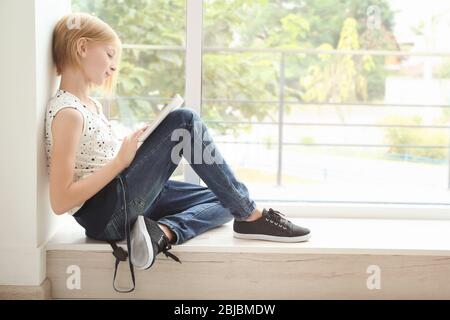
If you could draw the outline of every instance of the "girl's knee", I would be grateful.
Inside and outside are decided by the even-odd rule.
[[[184,108],[177,109],[171,112],[172,116],[180,119],[184,123],[190,123],[195,119],[199,118],[198,114],[193,110],[189,108],[184,107]]]

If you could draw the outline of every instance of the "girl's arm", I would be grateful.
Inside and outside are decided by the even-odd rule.
[[[52,129],[53,143],[51,152],[50,175],[50,198],[51,206],[56,215],[60,215],[81,204],[93,196],[117,176],[126,166],[123,161],[119,161],[117,157],[112,160],[94,173],[75,182],[73,180],[76,153],[82,132],[83,124],[83,117],[80,112],[73,108],[64,108],[57,113],[52,122]]]

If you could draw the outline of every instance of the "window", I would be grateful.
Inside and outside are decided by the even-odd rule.
[[[446,38],[450,30],[450,3],[438,0],[425,2],[344,0],[340,1],[246,1],[204,0],[204,21],[202,97],[202,116],[216,131],[215,136],[225,157],[233,167],[239,178],[248,184],[254,198],[274,201],[350,203],[450,204],[449,198],[450,43]]]
[[[151,122],[163,104],[167,103],[175,93],[184,93],[185,79],[185,10],[185,1],[178,0],[169,2],[162,0],[155,1],[109,0],[73,0],[72,5],[72,11],[87,12],[99,17],[106,22],[117,32],[123,43],[123,49],[117,91],[117,97],[113,102],[102,101],[103,109],[119,137],[123,137],[134,129],[138,129],[145,122]],[[183,172],[185,167],[183,162],[175,171],[171,179],[184,180]]]
[[[258,201],[281,201],[294,203],[331,203],[448,205],[450,201],[449,145],[450,125],[450,42],[446,38],[450,30],[450,2],[436,0],[411,2],[396,0],[275,1],[259,0],[203,0],[202,6],[190,1],[124,1],[76,0],[73,4],[74,9],[93,13],[105,20],[116,29],[125,45],[117,100],[112,103],[108,116],[128,127],[136,126],[141,121],[150,120],[158,110],[157,104],[165,102],[176,92],[183,93],[186,88],[185,62],[187,25],[186,10],[195,6],[199,16],[203,15],[201,82],[196,90],[201,92],[201,114],[220,150],[240,180],[248,185],[252,198]],[[184,164],[177,169],[178,178],[182,179]]]

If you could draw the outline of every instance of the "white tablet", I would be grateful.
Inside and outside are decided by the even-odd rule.
[[[138,140],[140,142],[141,142],[145,141],[147,137],[151,134],[170,112],[182,106],[184,102],[184,99],[178,94],[176,94],[168,104],[162,108],[162,109],[158,114],[155,119],[140,136]]]

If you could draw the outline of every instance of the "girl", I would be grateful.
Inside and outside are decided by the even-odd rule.
[[[60,86],[56,93],[49,101],[46,112],[46,144],[50,181],[50,200],[53,211],[59,215],[68,211],[84,229],[88,237],[111,242],[127,239],[131,264],[140,269],[147,269],[153,264],[156,255],[161,252],[177,260],[175,256],[168,252],[172,244],[178,245],[210,229],[221,225],[233,219],[234,236],[239,238],[291,242],[306,241],[310,236],[310,231],[292,223],[275,210],[258,208],[250,197],[246,186],[237,179],[208,134],[208,129],[197,114],[188,108],[181,108],[170,113],[138,149],[138,139],[145,129],[141,128],[124,138],[122,142],[116,137],[103,113],[101,103],[89,95],[94,86],[102,88],[105,93],[111,97],[116,83],[121,52],[121,41],[113,29],[99,18],[83,13],[73,13],[65,16],[57,23],[53,35],[52,52],[57,74],[61,76]],[[172,149],[180,143],[171,138],[173,131],[182,129],[191,137],[185,141],[189,150],[209,148],[215,156],[215,163],[192,161],[191,155],[182,152],[187,161],[208,187],[169,180],[181,159],[174,160]],[[124,253],[118,251],[116,246],[115,257]]]

